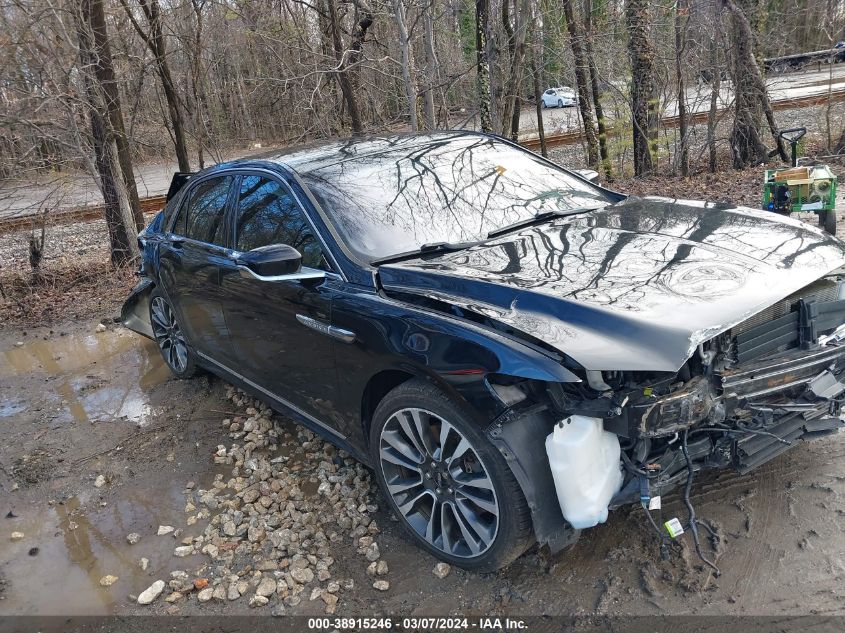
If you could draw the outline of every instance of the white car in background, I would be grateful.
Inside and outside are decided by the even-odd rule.
[[[575,91],[569,87],[548,88],[543,94],[541,98],[543,108],[553,107],[569,107],[574,106],[577,102],[577,97]]]

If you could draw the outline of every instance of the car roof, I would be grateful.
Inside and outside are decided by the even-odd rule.
[[[494,138],[503,142],[507,141],[493,136],[473,131],[456,130],[454,131],[440,131],[422,134],[415,133],[356,137],[342,140],[318,142],[279,150],[272,150],[213,166],[208,171],[245,167],[252,163],[274,163],[288,167],[300,174],[306,174],[347,160],[369,156],[373,156],[400,148],[410,153],[451,139],[468,138]]]

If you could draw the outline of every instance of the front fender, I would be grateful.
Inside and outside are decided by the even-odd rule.
[[[150,339],[154,338],[149,316],[150,302],[150,294],[155,286],[154,282],[148,278],[143,278],[132,290],[129,296],[123,304],[121,312],[121,321],[125,327]]]

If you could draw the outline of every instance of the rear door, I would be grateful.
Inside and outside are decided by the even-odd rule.
[[[225,315],[237,363],[236,371],[272,397],[293,408],[309,421],[330,429],[343,436],[337,429],[343,423],[335,411],[336,375],[334,345],[330,333],[332,297],[340,279],[329,264],[323,247],[298,200],[286,183],[270,174],[242,174],[237,190],[234,218],[234,259],[252,249],[275,244],[285,244],[297,249],[302,256],[302,271],[296,274],[259,279],[242,269],[225,271],[222,276]]]
[[[231,203],[232,190],[236,178],[231,175],[221,175],[204,179],[191,185],[185,195],[161,250],[159,275],[164,289],[175,309],[180,323],[190,345],[195,349],[215,358],[229,357],[228,333],[221,303],[220,269],[232,265],[225,247],[228,237],[226,213]]]

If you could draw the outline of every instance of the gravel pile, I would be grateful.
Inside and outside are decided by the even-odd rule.
[[[306,429],[295,427],[289,432],[275,424],[269,407],[231,387],[226,395],[243,414],[222,421],[232,440],[230,448],[220,444],[213,458],[216,463],[232,467],[230,478],[218,473],[210,489],[198,489],[191,481],[186,488],[187,526],[208,522],[201,535],[187,538],[173,551],[176,558],[203,553],[209,562],[192,575],[182,570],[172,571],[165,600],[174,604],[194,594],[198,602],[246,600],[251,607],[271,606],[278,615],[306,600],[322,600],[326,614],[335,613],[342,592],[354,589],[353,579],[334,577],[332,549],[337,546],[348,550],[350,543],[356,548],[376,590],[388,590],[387,563],[383,560],[376,539],[380,529],[371,515],[379,508],[371,501],[376,492],[368,471],[360,463]],[[147,601],[156,591],[142,593]]]

